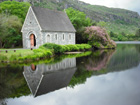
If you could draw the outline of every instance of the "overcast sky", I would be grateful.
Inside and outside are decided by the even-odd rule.
[[[140,0],[79,0],[81,1],[95,5],[101,5],[109,7],[120,8],[126,9],[138,12],[140,15]]]

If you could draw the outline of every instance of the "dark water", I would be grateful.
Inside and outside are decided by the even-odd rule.
[[[32,64],[18,64],[8,65],[0,64],[0,104],[3,105],[140,105],[140,44],[118,44],[116,50],[101,50],[90,53],[86,56],[82,57],[78,56],[64,56],[58,57],[49,61],[47,60]]]

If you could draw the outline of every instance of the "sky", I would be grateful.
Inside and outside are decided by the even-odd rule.
[[[138,12],[140,15],[140,0],[79,0],[90,4],[97,5],[102,5],[108,7],[119,8],[126,9]]]

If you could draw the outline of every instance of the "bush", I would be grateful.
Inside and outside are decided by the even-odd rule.
[[[118,35],[118,37],[117,37],[119,41],[122,41],[123,37],[122,35]]]
[[[111,38],[112,40],[117,41],[118,41],[118,38],[112,37]]]
[[[81,46],[85,47],[83,48],[87,50],[88,49],[92,48],[92,46],[88,44],[81,44]]]
[[[1,57],[0,55],[0,61],[3,61],[8,59],[7,56],[2,55]]]
[[[66,45],[69,49],[71,51],[78,51],[80,49],[75,45],[74,45],[68,44],[70,45]]]
[[[91,47],[91,45],[85,44],[78,44],[72,45],[74,44],[64,45],[60,45],[52,43],[47,43],[43,45],[38,48],[44,49],[42,48],[49,49],[52,51],[54,51],[54,53],[63,53],[67,51],[76,51],[90,49]]]
[[[128,41],[128,38],[127,37],[123,37],[122,40],[123,41]]]
[[[57,53],[64,53],[66,51],[73,51],[84,50],[92,48],[90,47],[92,46],[87,44],[83,44],[71,45],[73,44],[69,45],[60,45],[51,43],[47,43],[41,46],[37,49],[33,49],[33,53],[31,54],[29,54],[22,56],[24,54],[20,53],[19,55],[11,55],[10,58],[7,58],[7,56],[0,56],[0,61],[4,61],[7,60],[16,62],[18,61],[22,62],[26,61],[27,62],[35,60],[38,58],[42,59],[42,58],[46,57],[50,57]]]
[[[65,50],[64,46],[63,48],[62,45],[60,45],[52,43],[47,43],[43,45],[44,48],[45,46],[45,48],[54,50],[54,53],[63,53]]]
[[[105,29],[98,26],[92,26],[90,27],[86,27],[85,33],[88,35],[88,41],[89,39],[88,43],[93,46],[97,48],[112,48],[113,45],[114,47],[113,48],[117,47],[116,46],[115,42],[112,40],[110,38],[106,30]],[[109,45],[110,44],[112,45]]]

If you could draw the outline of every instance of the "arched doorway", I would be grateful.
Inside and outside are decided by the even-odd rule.
[[[31,47],[35,47],[36,45],[36,39],[34,34],[31,34],[30,37],[30,43]]]

